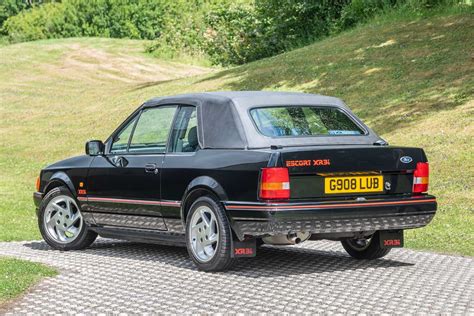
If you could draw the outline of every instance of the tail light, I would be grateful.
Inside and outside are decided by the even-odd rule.
[[[272,167],[270,168],[262,168],[261,178],[260,189],[259,195],[260,199],[290,199],[290,192],[289,173],[287,168]]]
[[[414,193],[421,193],[426,192],[428,191],[429,179],[429,165],[428,163],[418,162],[416,166],[416,170],[414,171],[413,192]]]
[[[40,177],[37,177],[36,182],[36,186],[35,184],[36,188],[36,191],[39,192],[40,190]]]

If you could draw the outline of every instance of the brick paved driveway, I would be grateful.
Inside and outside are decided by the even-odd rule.
[[[151,313],[155,312],[184,313],[227,312],[261,312],[316,313],[320,312],[359,313],[455,313],[474,314],[474,259],[397,249],[385,258],[374,261],[356,261],[346,255],[338,242],[307,242],[299,246],[281,248],[265,247],[260,250],[257,258],[242,260],[232,271],[211,274],[197,271],[188,258],[185,248],[135,244],[102,239],[85,251],[65,252],[53,251],[42,242],[0,243],[0,255],[11,256],[49,264],[60,269],[60,275],[54,278],[47,279],[10,308],[11,313],[113,313]]]

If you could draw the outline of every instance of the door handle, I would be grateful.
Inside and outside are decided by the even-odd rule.
[[[158,174],[158,168],[156,164],[152,163],[148,164],[146,164],[145,167],[145,172],[147,173],[151,173]]]

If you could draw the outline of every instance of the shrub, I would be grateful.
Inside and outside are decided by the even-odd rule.
[[[24,11],[13,17],[11,17],[5,22],[3,27],[8,35],[9,39],[15,41],[27,41],[48,38],[48,35],[52,32],[56,33],[56,37],[61,37],[63,34],[57,32],[57,28],[58,20],[64,19],[64,13],[60,4],[54,3],[48,3],[34,10]]]
[[[254,7],[248,6],[228,6],[220,5],[215,7],[205,16],[206,26],[207,26],[203,35],[203,49],[209,56],[213,63],[225,65],[242,63],[260,58],[262,34],[261,35],[262,28],[256,16]]]
[[[162,30],[155,38],[155,42],[147,47],[147,51],[152,52],[158,52],[160,56],[172,57],[177,54],[202,55],[203,36],[205,29],[203,17],[203,12],[208,9],[209,1],[200,2],[198,1],[194,2],[179,1],[172,2],[166,10],[166,17],[163,21]]]
[[[3,24],[9,17],[14,16],[21,12],[21,11],[30,9],[43,3],[49,1],[45,0],[27,0],[29,1],[23,0],[0,0],[0,29]]]
[[[254,5],[227,6],[223,5],[216,7],[206,16],[207,29],[204,35],[204,48],[214,62],[221,64],[239,64],[274,55],[309,42],[326,35],[329,33],[329,26],[332,21],[338,19],[342,9],[350,0],[317,1],[303,0],[298,1],[264,0],[257,0]]]
[[[21,41],[48,38],[79,36],[97,36],[121,38],[154,39],[161,36],[164,25],[172,25],[180,20],[189,5],[183,0],[174,1],[164,0],[65,0],[61,2],[49,3],[9,18],[5,23],[3,29],[12,41]]]
[[[71,0],[47,3],[33,8],[14,6],[21,0],[5,0],[0,9],[10,3],[12,9],[8,12],[20,12],[16,15],[8,17],[3,26],[3,33],[7,35],[10,41],[24,41],[49,38],[91,36],[122,38],[149,39],[154,40],[146,50],[162,56],[172,57],[183,53],[189,55],[207,55],[213,63],[225,65],[240,64],[266,57],[272,56],[300,46],[306,45],[320,38],[352,27],[367,20],[384,11],[400,8],[409,13],[416,12],[441,5],[455,4],[461,0],[251,0]],[[0,14],[0,18],[13,13]]]

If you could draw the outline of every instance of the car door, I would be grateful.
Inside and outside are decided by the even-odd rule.
[[[87,179],[87,210],[94,213],[93,217],[98,225],[130,226],[139,228],[166,229],[162,219],[158,222],[143,217],[148,216],[161,217],[160,184],[160,172],[167,146],[171,126],[177,107],[173,105],[144,108],[126,123],[124,127],[111,137],[108,151],[105,155],[96,157],[91,165]],[[120,214],[125,216],[110,216],[110,214]]]
[[[181,200],[188,184],[203,172],[199,166],[200,161],[197,156],[199,147],[197,128],[197,115],[195,106],[181,105],[177,111],[173,125],[169,143],[168,150],[164,158],[161,175],[162,197],[163,204],[162,211],[165,221],[169,229],[178,232],[183,229],[181,228],[180,209],[172,202]]]

